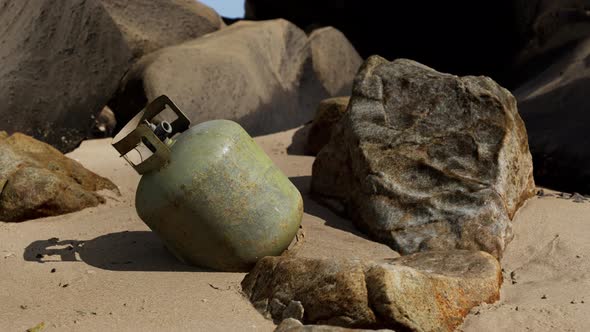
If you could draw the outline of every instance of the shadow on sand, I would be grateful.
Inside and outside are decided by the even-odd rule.
[[[114,271],[176,271],[211,272],[211,270],[194,267],[184,264],[174,257],[165,247],[157,235],[150,231],[125,231],[107,234],[86,241],[53,238],[45,240],[37,240],[28,245],[24,252],[24,260],[42,263],[69,262],[83,262],[97,268]],[[325,225],[345,231],[366,239],[369,239],[354,227],[351,221],[337,215],[329,209],[312,200],[309,194],[311,176],[290,177],[290,179],[301,192],[304,200],[304,209],[306,213],[317,217],[325,221]]]
[[[102,269],[116,271],[182,271],[205,272],[210,270],[198,268],[183,264],[171,254],[152,231],[125,231],[103,235],[88,241],[51,239],[34,241],[26,248],[23,256],[26,261],[32,261],[41,263],[52,262],[84,262],[89,265]]]

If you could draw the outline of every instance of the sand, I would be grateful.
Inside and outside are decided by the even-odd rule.
[[[110,145],[110,139],[85,141],[80,148],[68,155],[92,170],[120,185],[121,197],[109,192],[106,205],[62,216],[40,219],[17,224],[0,223],[0,331],[23,331],[44,321],[46,330],[123,331],[273,331],[274,324],[260,316],[240,293],[240,283],[245,273],[219,273],[182,265],[166,251],[161,243],[138,218],[133,205],[135,190],[139,177],[116,153]],[[578,203],[554,197],[544,197],[530,200],[515,218],[515,238],[506,251],[503,261],[505,279],[500,303],[475,308],[462,327],[462,331],[587,331],[590,326],[590,203]],[[350,221],[340,218],[307,197],[313,157],[286,153],[296,129],[255,139],[304,194],[305,212],[303,222],[305,239],[295,254],[308,257],[348,257],[364,259],[376,259],[398,256],[386,246],[371,241],[354,229]],[[299,142],[288,151],[301,151]]]

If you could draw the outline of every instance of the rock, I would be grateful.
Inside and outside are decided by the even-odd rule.
[[[101,4],[95,0],[72,0],[38,1],[5,0],[0,3],[0,50],[0,60],[2,67],[0,74],[0,129],[10,132],[22,132],[48,143],[62,151],[71,151],[89,134],[92,124],[92,116],[97,115],[116,90],[120,80],[128,68],[131,55],[119,30]]]
[[[85,208],[99,205],[106,200],[95,192],[106,188],[117,192],[117,187],[107,179],[99,176],[87,170],[77,162],[68,158],[52,147],[20,133],[16,133],[9,137],[0,140],[0,182],[5,182],[0,191],[0,220],[10,222],[17,222],[25,220],[74,212]]]
[[[251,22],[243,21],[201,38],[159,51],[142,58],[125,77],[121,91],[110,105],[117,116],[118,123],[125,124],[150,101],[165,93],[184,111],[194,124],[209,120],[223,118],[237,121],[253,136],[296,127],[312,119],[314,109],[319,101],[331,96],[330,91],[345,91],[354,78],[353,69],[346,69],[335,75],[336,68],[321,57],[332,54],[308,39],[303,31],[284,19],[264,22]],[[338,46],[339,42],[345,43],[332,28],[317,35],[316,40],[329,40],[328,46],[341,50],[355,51],[348,45]],[[334,64],[347,64],[357,55],[343,54],[332,59]],[[311,53],[320,54],[317,61]]]
[[[573,202],[578,203],[584,203],[587,199],[583,196],[577,193],[574,193],[572,197],[573,201]]]
[[[334,125],[342,118],[349,104],[350,97],[336,97],[321,101],[319,105],[314,119],[309,130],[305,152],[311,155],[317,155],[322,148],[329,142]]]
[[[367,330],[351,329],[333,326],[321,325],[304,325],[298,320],[291,318],[282,321],[277,327],[274,332],[363,332],[376,331],[374,330]],[[393,330],[378,330],[384,332]]]
[[[535,189],[525,127],[517,111],[515,98],[488,77],[461,77],[440,73],[413,61],[403,59],[390,62],[376,56],[368,59],[356,78],[348,110],[336,128],[331,140],[319,153],[314,163],[311,190],[320,199],[338,200],[345,204],[355,224],[379,241],[387,244],[400,253],[407,254],[425,250],[469,249],[486,251],[500,258],[506,245],[512,238],[511,219],[522,204],[534,195]]]
[[[285,308],[282,313],[282,318],[283,320],[287,319],[291,319],[302,320],[304,316],[304,309],[300,301],[291,301]]]
[[[116,127],[116,119],[114,114],[111,109],[105,106],[101,112],[95,118],[94,125],[92,128],[92,138],[100,138],[111,137]]]
[[[135,59],[164,47],[179,44],[185,41],[197,38],[209,33],[216,31],[225,26],[220,16],[211,8],[195,0],[154,0],[150,1],[134,0],[100,0],[123,34]]]
[[[529,142],[534,164],[536,181],[541,185],[562,191],[590,193],[590,157],[588,127],[590,120],[590,99],[587,88],[590,83],[590,37],[582,42],[568,47],[563,53],[553,58],[553,62],[546,66],[543,70],[519,87],[514,93],[518,100],[520,112],[526,124],[529,137]]]
[[[500,266],[497,260],[487,253],[456,250],[447,252],[435,251],[416,254],[380,262],[366,262],[354,260],[335,260],[289,257],[266,257],[259,261],[255,267],[242,281],[242,288],[245,294],[263,314],[269,314],[269,306],[264,304],[275,301],[284,304],[297,299],[305,309],[304,324],[320,324],[361,328],[389,328],[412,331],[453,331],[472,308],[482,303],[491,303],[499,299],[499,290],[502,279]],[[288,325],[294,326],[291,320]]]
[[[343,33],[332,27],[326,27],[313,31],[309,37],[309,43],[311,51],[311,58],[315,74],[326,93],[330,96],[346,96],[350,95],[352,87],[352,81],[363,61],[355,49]]]
[[[350,0],[328,1],[302,0],[246,0],[246,19],[261,20],[284,18],[306,30],[310,30],[324,26],[332,26],[344,33],[364,58],[377,54],[389,59],[404,58],[411,58],[443,71],[461,74],[479,74],[500,76],[511,63],[517,52],[524,42],[514,28],[519,17],[515,14],[515,0],[490,1],[483,3],[470,1],[432,2],[401,1],[393,2],[375,0],[363,1]],[[482,59],[494,59],[494,61],[482,61]]]

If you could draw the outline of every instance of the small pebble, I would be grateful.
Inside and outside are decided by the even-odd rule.
[[[543,299],[547,299],[547,297],[548,296],[544,295],[540,298]]]
[[[584,203],[586,200],[586,198],[578,193],[574,193],[572,196],[573,202],[578,203]]]
[[[50,272],[53,273],[57,272],[56,271],[56,268],[52,268]]]

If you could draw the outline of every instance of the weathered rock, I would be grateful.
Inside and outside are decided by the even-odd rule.
[[[370,330],[350,329],[341,327],[324,325],[303,325],[300,321],[295,319],[290,318],[282,321],[277,327],[274,332],[363,332],[376,331],[374,330]],[[393,330],[378,330],[384,332]]]
[[[0,129],[10,132],[23,132],[52,145],[63,151],[71,151],[88,135],[92,125],[92,116],[98,114],[117,89],[120,80],[128,68],[131,55],[119,30],[101,4],[95,0],[66,0],[44,1],[2,0],[0,4],[0,62],[2,66],[0,73]]]
[[[321,101],[319,105],[314,119],[309,130],[305,150],[306,153],[312,155],[317,155],[322,148],[329,142],[332,132],[332,130],[335,125],[343,116],[349,104],[350,97],[336,97]]]
[[[116,119],[114,114],[111,109],[105,106],[100,113],[96,116],[94,120],[94,124],[92,128],[91,137],[94,138],[100,138],[111,137],[116,127]]]
[[[543,185],[564,191],[590,193],[590,138],[588,134],[590,119],[590,96],[588,92],[590,81],[590,37],[579,44],[570,46],[562,55],[558,57],[539,74],[528,81],[514,92],[518,100],[520,112],[527,126],[530,147],[534,163],[536,181]]]
[[[435,251],[415,254],[382,262],[365,262],[350,260],[334,260],[284,257],[268,257],[261,259],[242,282],[242,289],[258,310],[267,316],[271,314],[269,304],[275,302],[284,304],[294,300],[300,301],[305,310],[304,323],[364,328],[389,328],[414,331],[452,331],[460,324],[471,308],[484,302],[491,303],[497,300],[502,277],[500,265],[494,257],[486,253],[457,250],[445,252]],[[281,319],[280,312],[274,312],[274,319]]]
[[[511,237],[511,219],[517,210],[534,192],[531,157],[529,152],[525,127],[517,111],[515,99],[512,95],[489,78],[443,74],[413,61],[401,59],[390,63],[379,57],[372,57],[366,61],[355,81],[353,91],[348,109],[328,144],[320,151],[313,165],[312,192],[321,198],[335,199],[345,203],[354,222],[373,237],[403,254],[426,250],[470,249],[483,250],[500,257]]]
[[[9,137],[2,138],[0,134],[0,184],[0,215],[0,220],[11,222],[69,213],[104,203],[105,199],[95,192],[104,189],[119,191],[112,182],[89,171],[77,162],[68,158],[52,147],[20,133],[16,133]]]
[[[219,15],[211,8],[195,0],[153,0],[149,1],[133,0],[100,0],[122,32],[132,51],[134,58],[138,58],[163,47],[179,44],[185,41],[197,38],[220,29],[225,25]]]
[[[290,301],[288,305],[286,305],[286,306],[282,312],[281,316],[283,320],[287,319],[291,319],[302,320],[304,316],[304,309],[300,301]]]
[[[120,124],[124,124],[150,101],[162,94],[168,95],[188,116],[194,124],[213,119],[223,118],[238,121],[252,136],[292,128],[311,120],[314,109],[319,101],[331,96],[330,91],[345,91],[354,78],[354,70],[343,70],[337,75],[335,67],[320,57],[331,54],[309,40],[303,31],[284,19],[264,22],[240,22],[199,39],[153,53],[141,59],[124,79],[123,87],[111,106]],[[337,47],[338,42],[347,42],[336,35],[332,28],[318,35],[318,40],[322,40],[325,34],[330,42],[328,46],[355,51],[347,45]],[[355,55],[344,54],[332,59],[334,64],[348,64]],[[312,53],[321,55],[317,61]]]
[[[355,49],[346,38],[343,33],[332,27],[318,29],[313,31],[309,37],[309,41],[311,52],[311,59],[315,74],[326,93],[331,96],[345,96],[350,95],[352,87],[352,78],[354,78],[363,61]]]

